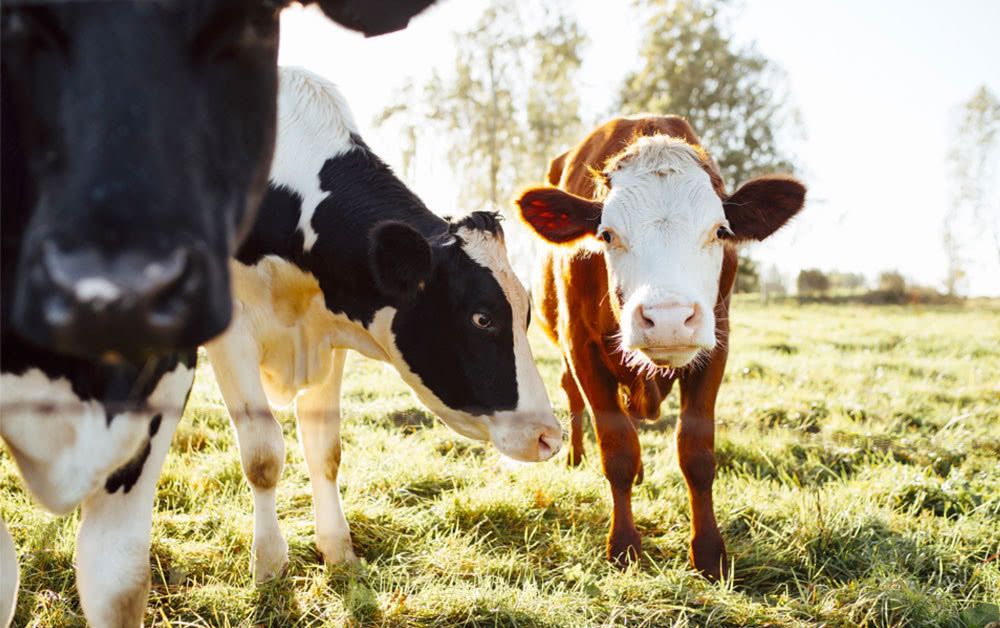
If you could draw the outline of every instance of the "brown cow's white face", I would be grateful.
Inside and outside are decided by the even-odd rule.
[[[721,201],[695,150],[686,143],[663,135],[638,139],[607,173],[611,183],[596,235],[606,257],[610,297],[619,320],[621,349],[627,357],[641,364],[647,361],[660,367],[680,367],[689,364],[699,352],[712,350],[716,344],[714,306],[717,298],[726,236],[731,233]]]
[[[690,365],[700,353],[711,351],[717,344],[715,310],[725,249],[741,240],[763,240],[802,208],[806,189],[798,181],[785,177],[763,177],[749,181],[725,201],[713,184],[703,152],[682,140],[664,135],[637,138],[627,149],[610,160],[603,176],[610,189],[603,202],[585,199],[553,187],[530,188],[517,200],[523,219],[541,236],[554,244],[571,243],[585,237],[584,246],[604,253],[608,270],[609,300],[619,324],[619,341],[626,363],[654,368],[675,368]]]

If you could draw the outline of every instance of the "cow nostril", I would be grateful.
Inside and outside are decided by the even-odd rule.
[[[641,325],[643,329],[650,329],[655,326],[655,322],[650,318],[646,314],[643,306],[641,304],[638,308],[638,318]]]
[[[183,324],[187,313],[201,285],[201,272],[191,262],[186,252],[179,251],[163,264],[153,263],[148,265],[144,273],[149,283],[146,294],[149,301],[147,319],[150,326],[160,329],[171,329]]]
[[[695,329],[700,324],[701,316],[700,317],[701,311],[699,305],[695,302],[691,307],[691,314],[684,320],[684,326],[690,329]]]

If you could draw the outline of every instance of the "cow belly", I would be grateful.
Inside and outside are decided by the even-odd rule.
[[[121,413],[108,420],[104,407],[97,401],[79,399],[66,379],[50,380],[38,370],[32,369],[22,375],[2,374],[3,419],[0,423],[0,434],[10,450],[31,493],[46,509],[61,515],[75,508],[85,497],[104,483],[112,472],[133,458],[145,444],[154,411]],[[150,408],[176,408],[183,404],[193,380],[194,370],[180,365],[161,378],[149,399]]]

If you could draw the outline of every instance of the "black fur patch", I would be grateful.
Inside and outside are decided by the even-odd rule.
[[[251,234],[236,256],[244,264],[254,264],[266,255],[276,255],[317,277],[328,309],[369,326],[378,310],[391,305],[398,310],[392,326],[397,345],[411,370],[449,407],[475,414],[487,414],[516,407],[518,400],[512,326],[512,309],[503,290],[490,271],[472,260],[453,233],[464,227],[502,237],[498,214],[479,211],[452,222],[433,214],[357,136],[352,136],[353,149],[325,162],[319,174],[320,188],[330,194],[316,207],[310,222],[318,238],[308,253],[302,250],[302,234],[297,230],[303,194],[271,185]],[[430,245],[432,262],[428,279],[416,290],[383,290],[373,275],[372,251],[388,251],[372,247],[372,236],[385,222],[405,225],[424,237]],[[396,248],[399,267],[422,265],[410,247]],[[472,317],[476,312],[489,314],[495,328],[486,331],[473,325]]]
[[[151,440],[159,430],[162,418],[162,414],[156,414],[151,419],[147,438],[143,447],[133,458],[113,472],[106,481],[105,490],[110,494],[116,493],[119,488],[124,488],[123,493],[127,494],[138,480],[141,475],[144,464],[151,452]]]

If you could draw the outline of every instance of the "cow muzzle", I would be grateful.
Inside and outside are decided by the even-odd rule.
[[[705,315],[705,308],[696,301],[671,300],[651,303],[638,303],[632,308],[630,332],[627,339],[628,348],[640,352],[657,366],[674,368],[686,366],[703,350],[711,350],[715,345],[714,328],[714,317]]]
[[[167,254],[155,255],[138,251],[120,252],[111,257],[92,249],[65,251],[50,240],[44,242],[37,257],[23,259],[13,318],[17,329],[32,342],[57,352],[106,361],[138,360],[169,351],[192,348],[222,332],[231,318],[232,303],[228,288],[228,269],[223,260],[214,260],[200,245],[180,247]]]
[[[492,416],[490,422],[490,439],[501,453],[513,459],[525,462],[539,462],[549,459],[561,449],[563,434],[562,428],[551,413],[529,413],[513,411],[511,412],[499,412]]]

